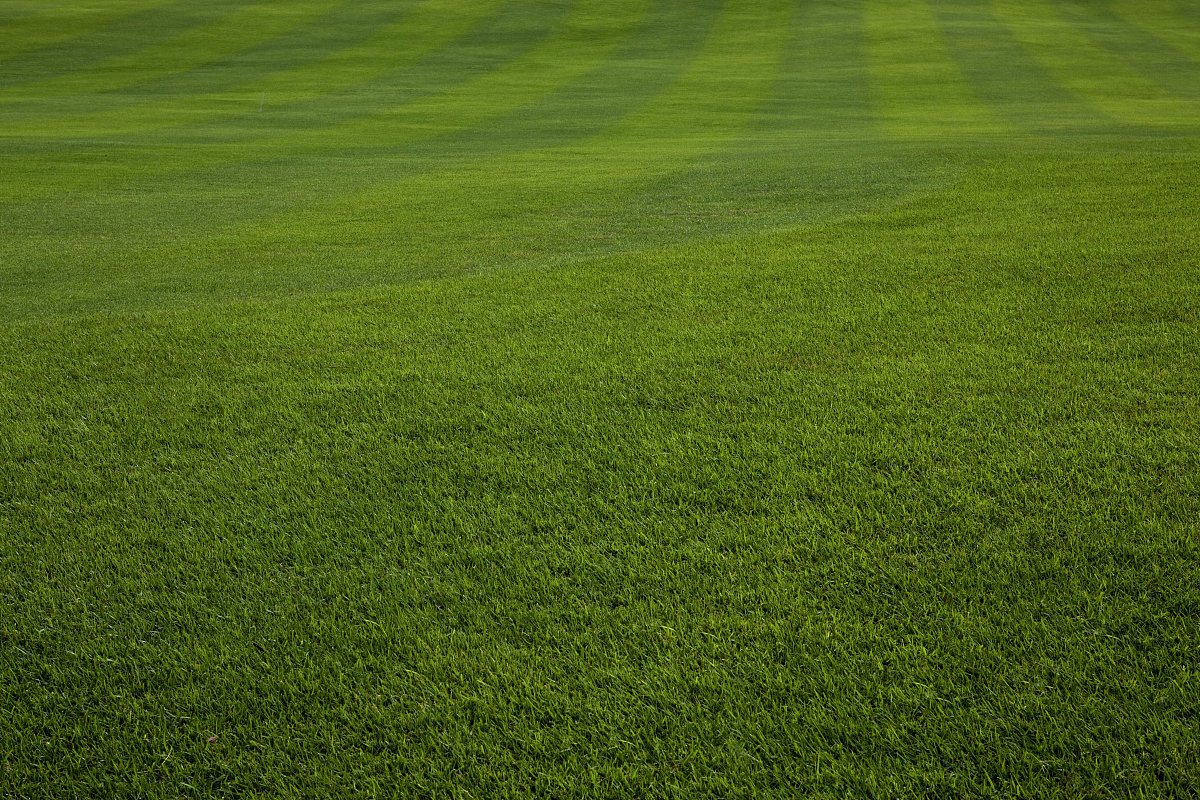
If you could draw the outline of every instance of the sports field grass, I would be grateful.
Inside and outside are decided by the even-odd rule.
[[[0,797],[1196,797],[1200,783],[1200,5],[1187,0],[205,0],[4,0],[0,5]]]

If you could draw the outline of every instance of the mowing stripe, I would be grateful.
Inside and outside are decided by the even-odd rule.
[[[1190,100],[1200,99],[1200,67],[1190,58],[1139,26],[1131,23],[1108,6],[1084,6],[1073,4],[1058,6],[1065,18],[1098,45],[1125,63],[1133,70],[1171,95]]]
[[[399,68],[382,58],[387,40],[358,40],[354,58],[339,50],[325,57],[345,65],[348,78],[360,60],[367,63],[368,81],[299,102],[274,123],[269,113],[202,117],[203,123],[121,137],[144,156],[131,161],[128,152],[108,146],[103,161],[86,138],[44,158],[45,181],[19,181],[25,194],[5,201],[9,239],[67,224],[101,233],[120,219],[146,219],[135,240],[75,242],[52,260],[96,265],[82,295],[111,297],[160,281],[166,298],[190,281],[177,264],[227,259],[232,273],[207,279],[217,294],[242,279],[234,272],[262,262],[238,249],[258,238],[284,262],[335,257],[338,247],[359,261],[357,277],[332,266],[328,282],[409,280],[413,276],[552,259],[580,240],[603,250],[686,237],[705,238],[764,221],[746,210],[766,192],[780,200],[770,211],[770,225],[782,227],[813,216],[808,209],[840,209],[884,202],[938,173],[913,155],[882,147],[881,127],[853,133],[854,143],[814,146],[814,140],[836,140],[871,113],[861,34],[864,20],[855,4],[768,5],[729,2],[711,29],[681,16],[710,17],[711,7],[664,2],[652,7],[562,6],[565,16],[542,26],[542,37],[513,52],[516,30],[532,36],[520,8],[507,7],[463,38],[448,40],[417,63]],[[369,118],[358,114],[393,85],[402,104]],[[441,32],[435,21],[454,5],[429,0],[420,39]],[[14,275],[31,262],[29,241],[7,248]],[[395,216],[394,234],[382,238],[369,228],[377,213]],[[472,197],[472,208],[437,206],[442,193]],[[956,24],[945,23],[946,47],[964,51]],[[570,52],[585,63],[542,70],[538,59],[566,62]],[[344,230],[345,240],[312,241],[311,231]],[[190,209],[191,198],[212,196],[215,188],[224,201]],[[67,201],[71,185],[92,193],[87,204]],[[178,191],[164,202],[158,187],[169,174]],[[24,154],[10,147],[13,168],[29,175]],[[899,156],[912,165],[906,172],[878,168]],[[411,235],[425,228],[433,233],[429,252]],[[591,112],[578,117],[576,99],[584,96]],[[36,210],[30,191],[52,200]],[[554,190],[562,179],[573,187],[568,197]],[[373,209],[360,221],[347,209]],[[445,169],[447,152],[455,152],[455,169]],[[318,59],[299,68],[318,74]],[[413,23],[415,14],[397,22],[397,30]],[[610,26],[591,30],[589,19]]]
[[[785,229],[887,204],[957,168],[948,158],[930,159],[905,151],[906,170],[893,169],[898,154],[873,121],[869,75],[866,67],[862,3],[807,3],[797,7],[778,75],[765,102],[757,110],[747,133],[732,146],[693,165],[685,174],[668,176],[654,187],[663,197],[680,198],[676,214],[694,220],[696,226],[723,237],[747,228]]]
[[[763,17],[762,5],[739,0],[728,3],[688,71],[662,94],[603,133],[566,145],[514,155],[501,153],[460,163],[448,170],[419,174],[382,186],[344,187],[323,204],[274,211],[271,216],[235,225],[236,237],[247,235],[245,225],[265,231],[273,229],[298,213],[304,220],[295,233],[331,225],[345,229],[354,208],[384,210],[401,219],[429,218],[422,228],[430,230],[434,241],[425,244],[437,248],[437,231],[453,229],[447,219],[459,227],[458,244],[486,241],[495,218],[479,211],[479,203],[508,208],[504,217],[517,217],[543,194],[542,187],[550,175],[564,175],[580,198],[598,190],[611,191],[615,172],[636,186],[685,166],[687,161],[721,143],[713,136],[733,133],[706,114],[686,125],[664,126],[664,108],[675,109],[703,86],[707,98],[725,110],[752,107],[773,76],[757,74],[771,61],[732,34],[755,37],[755,25],[746,33],[746,18]],[[670,147],[649,151],[649,136],[666,130],[667,140],[696,136],[695,128],[703,128],[702,148],[690,149],[686,158],[671,157]],[[787,1],[775,0],[766,19],[777,41],[786,29]],[[578,216],[567,213],[560,218],[549,208],[539,219],[535,230],[545,230],[546,225],[578,222]],[[473,198],[472,210],[444,207],[438,199],[454,195]],[[443,252],[447,264],[462,264],[462,258]],[[722,76],[739,75],[736,85],[722,85]],[[611,169],[595,169],[601,161],[613,163]]]
[[[437,33],[437,46],[412,48],[417,58],[400,56],[385,70],[372,70],[354,75],[354,83],[321,87],[329,91],[302,95],[301,99],[284,104],[241,71],[239,91],[214,94],[192,93],[162,105],[146,105],[144,112],[149,118],[139,117],[140,107],[107,114],[104,118],[73,119],[67,124],[17,129],[11,132],[46,139],[104,135],[130,142],[130,136],[160,125],[181,125],[180,134],[191,141],[203,133],[195,123],[210,119],[219,124],[207,130],[226,141],[275,139],[281,136],[313,141],[315,129],[354,124],[354,120],[380,115],[380,92],[394,92],[397,104],[445,92],[464,82],[472,81],[510,61],[521,58],[547,36],[573,6],[566,4],[554,6],[550,13],[520,2],[510,2],[471,25],[456,38]],[[374,40],[380,52],[395,52],[395,41]],[[296,53],[305,67],[313,63],[313,52]],[[260,106],[270,113],[259,113]]]
[[[1200,7],[1192,0],[1170,0],[1172,9],[1175,16],[1182,20],[1192,31],[1200,30]]]
[[[305,132],[320,127],[331,127],[378,113],[381,95],[413,99],[446,91],[523,54],[530,45],[528,39],[507,32],[513,18],[526,14],[519,2],[492,0],[471,4],[469,11],[459,11],[455,0],[423,0],[406,18],[350,48],[336,49],[299,69],[272,70],[237,87],[240,92],[265,99],[267,114],[242,104],[236,112],[195,119],[176,134],[232,146],[231,156],[244,156],[240,143],[256,143],[295,131]],[[476,52],[483,60],[467,62],[461,52]],[[165,131],[154,138],[175,137],[176,131]]]
[[[886,0],[868,0],[866,6],[867,56],[871,71],[877,118],[886,134],[898,138],[921,138],[989,134],[1003,130],[1003,123],[974,94],[946,44],[944,34],[934,13],[925,1],[897,3]]]
[[[421,0],[397,20],[349,26],[365,35],[355,40],[323,41],[314,46],[290,42],[289,53],[263,53],[259,58],[262,67],[254,71],[240,70],[223,82],[210,80],[188,87],[184,99],[166,98],[157,119],[147,118],[132,135],[122,134],[122,140],[156,143],[171,139],[233,144],[268,137],[289,126],[310,127],[318,122],[329,124],[374,110],[375,93],[400,83],[428,87],[429,92],[465,79],[462,67],[444,56],[480,36],[514,8],[501,0],[479,0],[462,9],[456,0]],[[294,61],[294,53],[309,57]]]
[[[951,0],[668,0],[348,0],[330,13],[206,61],[224,45],[172,29],[135,50],[43,84],[79,92],[0,116],[0,665],[0,773],[15,796],[337,795],[341,786],[388,787],[398,796],[1186,796],[1199,777],[1193,665],[1200,603],[1200,302],[1200,129],[1119,124],[1063,85],[990,10]],[[1132,73],[1178,67],[1135,34],[1127,54],[1087,27],[1122,30],[1108,15],[1058,9],[1061,20]],[[171,42],[186,43],[132,84],[111,71]]]
[[[635,28],[603,62],[530,104],[515,107],[502,116],[488,119],[483,125],[456,131],[429,141],[420,151],[451,151],[471,158],[504,152],[561,146],[598,134],[650,102],[685,71],[714,23],[721,0],[705,0],[684,5],[666,0],[658,0]]]
[[[39,17],[44,17],[56,9],[54,4],[46,2],[34,2],[30,0],[11,0],[0,7],[0,35],[8,35],[17,31],[23,26],[28,26],[28,22]]]
[[[572,79],[573,71],[547,93],[530,94],[533,85],[497,91],[495,100],[478,90],[456,94],[456,99],[467,107],[466,114],[449,107],[438,114],[454,122],[439,128],[413,128],[356,136],[352,149],[342,145],[334,147],[340,158],[353,155],[363,163],[375,163],[387,158],[388,170],[339,169],[331,175],[322,161],[305,170],[290,161],[265,179],[278,188],[302,187],[319,180],[325,191],[323,200],[345,192],[364,191],[384,181],[445,169],[443,156],[448,150],[456,153],[455,161],[465,163],[538,147],[561,146],[583,137],[593,137],[633,110],[643,106],[685,69],[714,15],[712,2],[701,4],[660,3],[633,28],[634,16],[615,17],[612,5],[602,10],[596,7],[577,18],[581,22],[593,16],[610,30],[585,30],[577,26],[564,28],[558,40],[546,43],[545,47],[573,47],[569,38],[585,34],[592,46],[601,42],[604,50],[619,42],[616,50],[606,53],[597,50],[595,66]],[[195,175],[198,181],[214,181],[222,171],[244,169],[245,162],[214,165],[213,170]],[[284,153],[313,149],[313,142],[288,142],[277,140]],[[320,149],[333,149],[326,132],[318,130]],[[461,127],[461,120],[472,115],[480,125]],[[248,210],[243,204],[233,220],[246,218]],[[448,96],[436,96],[420,106],[444,101]],[[531,53],[532,59],[546,56],[541,50]],[[399,151],[407,155],[402,161],[394,158]],[[670,57],[664,57],[663,47],[669,47]],[[513,67],[528,69],[522,62]]]
[[[402,81],[413,65],[432,59],[441,51],[455,48],[491,25],[510,8],[500,0],[481,0],[464,5],[456,0],[421,0],[412,6],[404,17],[390,24],[378,27],[367,37],[352,45],[330,48],[311,61],[296,67],[266,70],[238,88],[265,93],[271,100],[272,109],[297,108],[304,112],[320,113],[319,103],[340,102],[346,95],[366,92],[375,86]],[[224,120],[214,120],[217,126]]]
[[[1132,69],[1123,61],[1100,47],[1068,20],[1052,4],[1035,0],[993,0],[993,10],[1034,58],[1051,72],[1061,84],[1089,104],[1114,119],[1145,126],[1180,127],[1193,125],[1200,116],[1198,103],[1170,95],[1157,84]]]
[[[579,110],[575,106],[581,91],[591,95],[596,91],[604,89],[604,83],[599,86],[594,83],[596,79],[608,65],[627,66],[626,59],[650,53],[660,53],[665,42],[670,43],[671,32],[682,31],[691,36],[695,36],[697,31],[703,32],[704,26],[696,23],[697,6],[690,7],[690,17],[685,21],[682,7],[672,5],[670,9],[657,7],[652,19],[647,19],[645,24],[638,26],[638,33],[641,37],[641,53],[622,51],[617,61],[607,60],[593,70],[587,61],[571,72],[587,72],[591,70],[596,74],[589,74],[590,86],[560,85],[556,93],[559,98],[558,114],[577,115]],[[355,58],[351,60],[346,53],[338,53],[329,60],[339,67],[344,67],[348,74],[363,70],[357,65],[365,61],[372,79],[382,76],[403,76],[393,70],[380,70],[376,50],[385,48],[399,36],[404,42],[416,38],[445,37],[450,25],[445,23],[445,18],[449,16],[461,21],[463,15],[451,13],[448,7],[437,2],[427,2],[420,7],[424,14],[423,19],[409,18],[403,28],[390,29],[388,38],[371,43],[372,50],[356,49]],[[571,35],[584,38],[583,48],[608,48],[635,20],[631,17],[622,24],[614,17],[611,10],[607,10],[602,21],[611,30],[593,30],[584,27],[593,13],[577,12],[573,23],[569,19],[554,46],[563,51],[570,47],[573,53],[579,49],[569,42]],[[499,132],[503,133],[509,129],[504,126],[518,120],[527,124],[539,125],[538,110],[524,108],[506,113],[505,118],[479,130],[479,140],[473,148],[477,155],[480,150],[493,151],[497,149],[498,136],[492,127],[499,127]],[[640,69],[635,79],[627,80],[611,103],[605,103],[604,113],[610,114],[623,103],[638,103],[638,97],[650,91],[663,80],[654,74]],[[245,138],[247,132],[242,127],[228,128],[229,120],[213,120],[203,127],[195,126],[180,131],[190,138],[202,137],[206,139],[238,137]],[[215,148],[210,143],[202,153],[203,160],[213,168],[222,168],[224,162],[231,160],[243,160],[248,153],[243,149]],[[146,145],[169,146],[162,144],[163,134],[168,132],[145,132],[140,138],[124,138],[124,143],[133,143],[142,138]],[[293,72],[274,73],[281,86],[286,82],[303,83]],[[555,59],[558,55],[539,50],[517,61],[523,62],[533,58]],[[473,136],[472,129],[463,126],[459,135],[462,145]],[[307,67],[315,78],[319,77],[324,65],[314,64]],[[662,65],[676,67],[683,63],[677,59],[659,59]],[[319,107],[301,106],[301,110],[314,114],[319,113]],[[400,140],[393,138],[387,138],[384,146],[395,146]],[[274,128],[252,131],[260,136],[270,133]],[[408,51],[409,60],[415,60],[413,50]],[[317,175],[307,176],[308,180],[316,179]],[[455,109],[446,108],[445,114]],[[396,67],[390,61],[387,67]],[[366,150],[365,146],[360,146],[359,151]],[[119,176],[113,176],[113,180],[120,180]],[[354,86],[342,86],[345,90]],[[509,106],[518,106],[515,101]],[[528,70],[528,66],[517,65]],[[481,98],[490,102],[492,98]],[[486,144],[485,148],[480,148],[480,144]],[[437,98],[429,102],[439,102]],[[458,100],[465,100],[461,95]]]
[[[568,146],[454,162],[454,169],[429,171],[372,188],[382,162],[348,151],[320,159],[263,163],[264,179],[247,182],[247,164],[241,168],[241,186],[262,184],[262,189],[233,203],[217,203],[189,214],[157,207],[154,194],[132,193],[128,213],[174,226],[185,220],[198,219],[192,235],[178,229],[165,236],[148,228],[142,244],[123,242],[114,250],[98,239],[84,289],[73,302],[114,301],[136,288],[167,303],[187,287],[213,297],[257,274],[261,292],[285,279],[274,266],[297,258],[324,266],[297,291],[317,291],[344,285],[385,283],[494,266],[539,263],[589,243],[599,250],[626,249],[640,237],[709,236],[708,228],[681,228],[670,204],[659,214],[651,188],[667,176],[684,170],[738,137],[776,80],[779,57],[787,40],[790,4],[780,1],[767,6],[745,0],[729,3],[688,71],[654,102],[610,130]],[[747,47],[758,30],[770,30],[769,47]],[[187,263],[209,264],[201,288]],[[226,185],[215,171],[196,187]],[[98,208],[97,224],[106,225],[113,213]],[[343,268],[351,252],[358,261],[349,273]],[[212,215],[242,219],[220,226]],[[314,184],[326,192],[319,204],[312,192]],[[437,151],[431,151],[426,168],[439,164]],[[41,262],[39,280],[54,280]],[[60,253],[70,261],[88,257],[81,253]]]
[[[1194,61],[1200,61],[1200,29],[1182,18],[1167,0],[1112,0],[1111,8],[1128,22],[1140,27]]]
[[[452,3],[435,0],[419,7],[438,6],[434,13],[414,15],[389,31],[391,39],[373,39],[369,50],[357,48],[354,60],[343,61],[341,52],[332,57],[341,68],[327,82],[318,81],[320,63],[305,61],[299,70],[280,70],[269,73],[277,90],[292,84],[305,88],[294,95],[300,99],[279,109],[272,103],[270,115],[257,111],[262,94],[253,78],[236,93],[186,96],[148,110],[150,120],[139,120],[131,110],[88,122],[78,121],[70,130],[25,135],[26,147],[19,147],[20,140],[8,142],[12,157],[11,170],[32,174],[43,171],[54,180],[30,178],[25,185],[40,197],[97,187],[110,189],[152,179],[149,192],[165,174],[211,169],[256,156],[259,148],[248,149],[247,142],[290,129],[311,127],[321,121],[330,124],[374,108],[377,100],[371,93],[404,80],[431,93],[469,77],[479,64],[456,63],[451,57],[458,48],[492,42],[497,60],[505,56],[502,18],[514,8],[511,4],[500,9],[480,3],[475,5],[486,12],[477,17],[453,14],[454,23],[438,23]],[[131,146],[145,153],[132,170],[96,151],[102,135],[112,137],[109,147],[123,158]],[[62,160],[86,160],[90,169],[62,173]],[[191,157],[183,162],[173,156],[182,147],[189,147]],[[395,56],[395,41],[415,43]],[[0,135],[16,138],[17,132],[8,127]],[[284,115],[278,124],[263,117]],[[109,119],[116,128],[98,127]],[[115,164],[120,168],[113,174],[106,168]],[[178,127],[155,129],[172,122]]]
[[[259,42],[276,37],[324,13],[347,0],[325,0],[281,5],[273,0],[268,0],[215,14],[210,20],[197,25],[170,39],[150,42],[138,50],[93,64],[87,69],[25,83],[9,89],[0,89],[0,104],[19,99],[51,100],[56,96],[84,93],[99,95],[133,87],[143,87],[161,78],[224,59]],[[88,97],[89,104],[94,105],[101,97]]]
[[[4,86],[9,87],[27,83],[34,83],[92,68],[106,60],[137,52],[146,46],[148,39],[154,42],[180,34],[216,16],[223,16],[229,7],[238,5],[242,0],[214,0],[210,3],[199,4],[185,0],[172,0],[141,7],[132,13],[122,14],[97,27],[91,27],[77,36],[24,52],[4,62]]]
[[[772,96],[760,110],[756,124],[762,130],[793,134],[801,131],[804,137],[870,137],[863,123],[871,117],[870,79],[865,64],[862,10],[860,1],[845,3],[803,3],[796,12],[791,28],[791,39],[781,62],[779,79],[772,89]]]
[[[380,146],[405,147],[420,140],[472,128],[526,105],[583,75],[607,59],[636,26],[646,10],[648,0],[604,0],[598,3],[577,2],[552,35],[519,56],[443,93],[409,102],[402,102],[370,116],[268,140],[290,150],[300,147],[341,148],[346,140],[363,147]]]
[[[1019,130],[1034,133],[1051,133],[1068,128],[1087,128],[1105,124],[1108,118],[1061,85],[1052,74],[1030,57],[1027,51],[1006,26],[1001,23],[986,5],[968,0],[966,2],[940,3],[937,7],[938,20],[946,34],[946,41],[976,95]]]
[[[744,0],[728,0],[702,51],[698,53],[687,71],[650,105],[625,118],[594,141],[598,158],[614,152],[633,157],[644,168],[655,169],[666,152],[655,153],[655,148],[669,143],[675,156],[686,152],[696,155],[712,151],[743,131],[768,97],[779,76],[790,30],[791,4],[783,0],[755,3]]]
[[[385,31],[404,21],[408,6],[373,5],[363,6],[343,0],[327,11],[290,30],[238,52],[235,58],[226,58],[209,65],[167,75],[139,86],[137,92],[116,92],[102,97],[107,103],[97,108],[96,98],[79,98],[80,112],[53,118],[32,105],[23,126],[12,120],[6,133],[11,136],[25,135],[44,140],[54,138],[68,139],[86,132],[92,138],[118,135],[125,144],[143,137],[152,129],[182,124],[192,127],[202,119],[226,117],[242,111],[256,113],[267,87],[258,86],[263,76],[294,70],[303,71],[340,49],[357,47],[365,41],[376,40],[381,30]],[[446,25],[452,31],[458,26]]]
[[[580,240],[613,244],[613,231],[597,231],[596,208],[622,206],[622,198],[628,199],[739,138],[777,77],[778,64],[787,36],[791,5],[783,1],[768,3],[736,0],[729,2],[688,70],[665,93],[598,135],[560,146],[467,161],[450,171],[421,174],[383,187],[342,196],[328,206],[311,206],[254,223],[265,236],[299,214],[303,219],[294,234],[300,237],[326,223],[345,228],[355,207],[377,209],[429,233],[422,242],[387,241],[394,277],[411,276],[414,265],[425,275],[431,262],[440,264],[439,271],[553,257],[564,247],[577,247]],[[446,206],[434,200],[448,196],[472,197],[469,207]],[[573,187],[565,202],[546,190],[552,181]],[[629,218],[602,220],[600,226],[646,223],[636,213]],[[708,232],[698,228],[689,233],[702,237]],[[494,249],[501,241],[503,249],[499,260]]]
[[[126,17],[166,4],[169,0],[149,0],[143,3],[132,0],[99,0],[87,3],[65,2],[48,8],[40,3],[31,11],[21,14],[15,14],[20,5],[6,2],[0,6],[0,14],[10,15],[0,28],[0,86],[8,86],[15,75],[23,70],[19,57],[67,44],[86,48],[86,37]]]

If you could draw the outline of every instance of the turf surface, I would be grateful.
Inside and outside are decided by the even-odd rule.
[[[0,797],[548,796],[1184,797],[1200,783],[1200,7],[1184,0],[688,0],[300,1],[6,0],[0,21]]]

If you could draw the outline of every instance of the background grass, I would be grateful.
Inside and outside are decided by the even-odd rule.
[[[808,796],[1185,797],[1200,785],[1200,318],[1200,12],[1182,0],[693,1],[215,2],[8,0],[0,15],[0,796]]]

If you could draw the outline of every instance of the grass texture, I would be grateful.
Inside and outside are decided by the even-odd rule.
[[[208,0],[6,0],[0,21],[0,797],[1187,797],[1200,787],[1200,8],[1183,0],[402,0]]]

